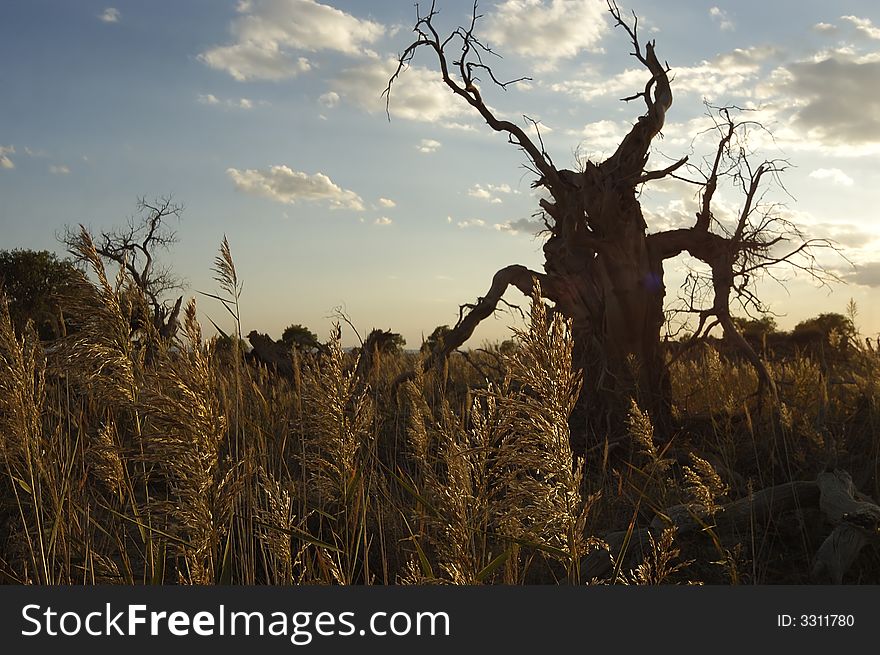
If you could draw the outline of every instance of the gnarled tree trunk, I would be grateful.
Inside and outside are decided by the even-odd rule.
[[[548,297],[555,301],[557,309],[573,321],[574,365],[584,373],[584,384],[571,421],[572,433],[578,450],[616,436],[622,430],[632,397],[650,413],[660,432],[669,422],[669,386],[661,344],[661,329],[664,321],[663,304],[665,292],[662,263],[650,251],[646,237],[646,225],[635,192],[633,176],[619,166],[619,158],[613,157],[599,165],[588,164],[582,173],[563,172],[563,180],[572,180],[574,189],[554,194],[554,203],[543,202],[544,210],[554,218],[555,228],[544,248],[546,272],[550,282]]]

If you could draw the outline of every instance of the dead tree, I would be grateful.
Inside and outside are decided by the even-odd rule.
[[[169,340],[177,334],[182,295],[172,302],[166,298],[169,292],[181,288],[181,282],[172,273],[170,268],[157,262],[158,251],[168,248],[176,242],[176,233],[168,224],[171,218],[179,220],[183,209],[181,205],[173,203],[169,196],[150,202],[143,198],[139,199],[137,205],[140,216],[130,218],[125,228],[103,232],[92,238],[97,254],[106,261],[111,262],[121,268],[147,302],[149,316],[135,315],[131,317],[132,331],[136,332],[142,327],[144,321],[149,321],[159,336]],[[76,230],[68,229],[62,239],[71,254],[80,257],[77,245],[82,237],[82,228]]]
[[[763,385],[772,392],[773,384],[760,358],[738,332],[731,318],[731,298],[758,300],[751,285],[765,268],[787,261],[816,274],[809,248],[826,242],[803,240],[793,227],[761,203],[764,184],[784,168],[783,162],[766,161],[753,168],[740,135],[749,125],[733,120],[730,111],[720,110],[717,124],[720,140],[715,155],[701,166],[690,165],[686,156],[656,171],[647,167],[653,140],[660,134],[673,101],[668,67],[658,59],[654,42],[640,43],[637,18],[626,21],[615,3],[609,3],[609,13],[630,39],[634,56],[646,70],[645,88],[623,100],[644,102],[645,110],[611,156],[600,162],[587,161],[579,171],[556,168],[545,148],[536,122],[525,117],[537,134],[537,141],[516,123],[499,118],[482,97],[480,76],[503,88],[515,82],[500,82],[485,61],[496,54],[475,35],[479,16],[475,2],[471,23],[441,39],[433,23],[437,13],[434,3],[426,14],[419,13],[414,29],[417,38],[404,50],[385,91],[389,104],[393,85],[420,50],[430,51],[445,85],[483,118],[490,128],[503,134],[527,155],[529,167],[538,178],[532,184],[550,195],[539,203],[549,236],[544,246],[544,272],[535,271],[518,264],[498,270],[487,293],[472,304],[463,306],[458,323],[445,336],[426,365],[444,359],[470,337],[479,323],[493,313],[510,285],[529,296],[537,280],[543,296],[572,321],[575,343],[573,364],[584,372],[584,385],[571,422],[573,445],[581,449],[622,432],[631,397],[651,413],[660,434],[670,422],[670,388],[667,363],[660,340],[664,319],[664,262],[686,251],[711,269],[710,304],[690,309],[698,315],[700,335],[716,322],[757,368]],[[700,200],[693,226],[650,234],[638,197],[643,184],[669,176],[678,176],[687,169],[699,174]],[[722,230],[713,212],[713,198],[722,178],[739,183],[745,196],[734,227]]]
[[[282,342],[276,342],[267,335],[252,330],[247,337],[253,349],[245,355],[248,360],[260,363],[291,381],[295,377],[294,364],[290,349]]]

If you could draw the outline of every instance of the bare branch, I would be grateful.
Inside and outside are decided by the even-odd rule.
[[[673,99],[668,75],[669,67],[661,64],[656,55],[654,42],[645,43],[644,54],[638,36],[638,20],[634,13],[632,26],[624,20],[619,8],[614,0],[608,0],[608,9],[618,26],[623,28],[629,36],[634,49],[631,54],[645,66],[652,75],[646,83],[643,91],[624,99],[631,100],[642,97],[646,103],[647,111],[636,123],[621,142],[616,151],[603,165],[620,170],[620,177],[625,180],[639,179],[644,167],[651,142],[661,131],[665,122],[665,116],[672,104]]]
[[[341,321],[347,324],[351,328],[363,349],[364,341],[356,327],[342,305],[334,307],[330,317],[337,321]]]
[[[734,134],[735,126],[729,115],[728,108],[722,108],[721,112],[726,118],[728,128],[720,140],[717,148],[715,158],[709,175],[708,175],[703,194],[701,211],[697,215],[697,221],[694,228],[703,231],[708,231],[711,219],[711,202],[717,187],[719,171],[719,167],[723,158],[728,150],[730,142]]]
[[[645,183],[649,181],[666,177],[682,166],[688,161],[688,157],[686,156],[669,166],[661,170],[646,172],[638,178],[635,182],[636,185]]]
[[[524,150],[549,188],[559,187],[560,180],[556,170],[543,148],[538,148],[520,127],[509,121],[499,119],[485,103],[477,86],[473,71],[482,70],[488,73],[492,81],[503,88],[517,81],[528,79],[522,78],[503,83],[499,82],[489,66],[483,63],[480,53],[494,53],[474,36],[474,30],[480,16],[477,12],[477,2],[474,3],[471,24],[467,29],[460,27],[455,30],[442,42],[433,24],[437,12],[433,1],[429,12],[423,16],[418,14],[414,32],[419,36],[399,56],[397,68],[389,80],[383,94],[386,98],[386,112],[390,118],[391,87],[410,64],[416,52],[424,46],[435,53],[443,81],[456,95],[462,98],[478,112],[494,131],[507,133],[511,142]],[[456,41],[461,43],[461,56],[450,63],[458,68],[458,80],[452,76],[446,48]],[[468,59],[473,56],[476,61]]]
[[[480,323],[494,313],[504,294],[510,286],[514,286],[528,297],[532,295],[535,281],[540,282],[542,294],[546,297],[553,299],[555,286],[547,275],[533,271],[522,265],[511,265],[499,270],[494,276],[490,287],[485,296],[479,298],[475,304],[467,306],[467,314],[463,310],[456,325],[444,335],[440,344],[424,361],[424,368],[427,370],[437,363],[444,361],[450,353],[466,342]]]

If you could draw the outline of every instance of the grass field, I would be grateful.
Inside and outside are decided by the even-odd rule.
[[[235,341],[203,340],[193,300],[187,305],[177,342],[167,343],[144,327],[133,340],[130,319],[144,300],[124,276],[109,280],[97,255],[85,248],[93,270],[64,309],[72,331],[58,343],[41,344],[32,329],[16,335],[4,302],[0,302],[0,577],[10,584],[448,584],[617,583],[796,584],[813,582],[811,562],[830,528],[817,507],[803,506],[724,528],[724,506],[763,489],[799,480],[811,481],[826,468],[845,469],[861,491],[877,499],[880,414],[877,354],[850,342],[768,359],[779,390],[779,406],[757,403],[753,369],[706,344],[672,364],[675,428],[671,441],[655,440],[649,418],[633,403],[627,443],[597,446],[572,467],[568,420],[580,381],[569,365],[572,344],[568,323],[533,302],[528,329],[516,334],[516,349],[491,348],[451,357],[445,368],[407,377],[400,374],[419,370],[419,354],[371,354],[368,366],[357,366],[358,354],[343,350],[338,328],[323,354],[294,354],[292,378],[246,363]],[[880,583],[880,558],[873,547],[864,549],[846,574],[845,582]],[[664,520],[676,506],[700,523],[700,529],[680,534]],[[220,285],[235,295],[237,282],[231,256]]]

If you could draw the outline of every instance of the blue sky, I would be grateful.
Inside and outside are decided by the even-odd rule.
[[[392,95],[390,123],[380,97],[396,54],[410,42],[415,13],[411,0],[373,2],[294,0],[76,1],[13,0],[4,4],[0,36],[0,248],[59,248],[55,235],[67,225],[83,223],[97,230],[122,224],[134,213],[136,198],[170,195],[185,207],[177,245],[167,256],[191,293],[215,290],[210,266],[224,233],[228,237],[244,287],[243,326],[279,336],[285,325],[302,322],[326,337],[334,307],[343,306],[359,329],[393,328],[414,346],[438,324],[454,324],[459,306],[486,291],[494,271],[511,262],[541,268],[541,243],[528,223],[537,206],[523,156],[442,87],[427,52],[417,58]],[[821,311],[843,311],[851,297],[859,304],[859,325],[866,335],[880,333],[880,310],[872,300],[880,283],[880,227],[876,219],[880,188],[880,13],[873,2],[698,2],[680,1],[625,3],[639,15],[643,38],[656,39],[658,54],[673,68],[675,101],[651,163],[710,153],[711,142],[691,139],[705,127],[703,100],[746,106],[775,132],[775,141],[756,133],[753,144],[763,156],[789,159],[784,212],[809,235],[836,238],[855,267],[833,257],[822,260],[849,283],[822,290],[800,278],[759,287],[784,328]],[[543,138],[558,167],[576,167],[575,151],[596,157],[610,153],[642,107],[617,100],[642,88],[645,81],[623,32],[612,28],[603,2],[587,0],[481,1],[481,35],[505,57],[495,63],[499,77],[531,76],[533,81],[504,91],[483,86],[483,95],[498,114],[518,121],[523,113],[541,121]],[[672,180],[646,189],[640,198],[652,229],[683,225],[697,208],[691,189]],[[447,30],[468,19],[471,2],[440,0],[439,26]],[[507,337],[508,316],[482,326],[471,343]],[[670,303],[683,277],[683,262],[673,262],[666,277]],[[219,320],[223,315],[209,298],[199,298],[201,311]],[[732,192],[720,197],[722,210],[736,211],[738,196]]]

